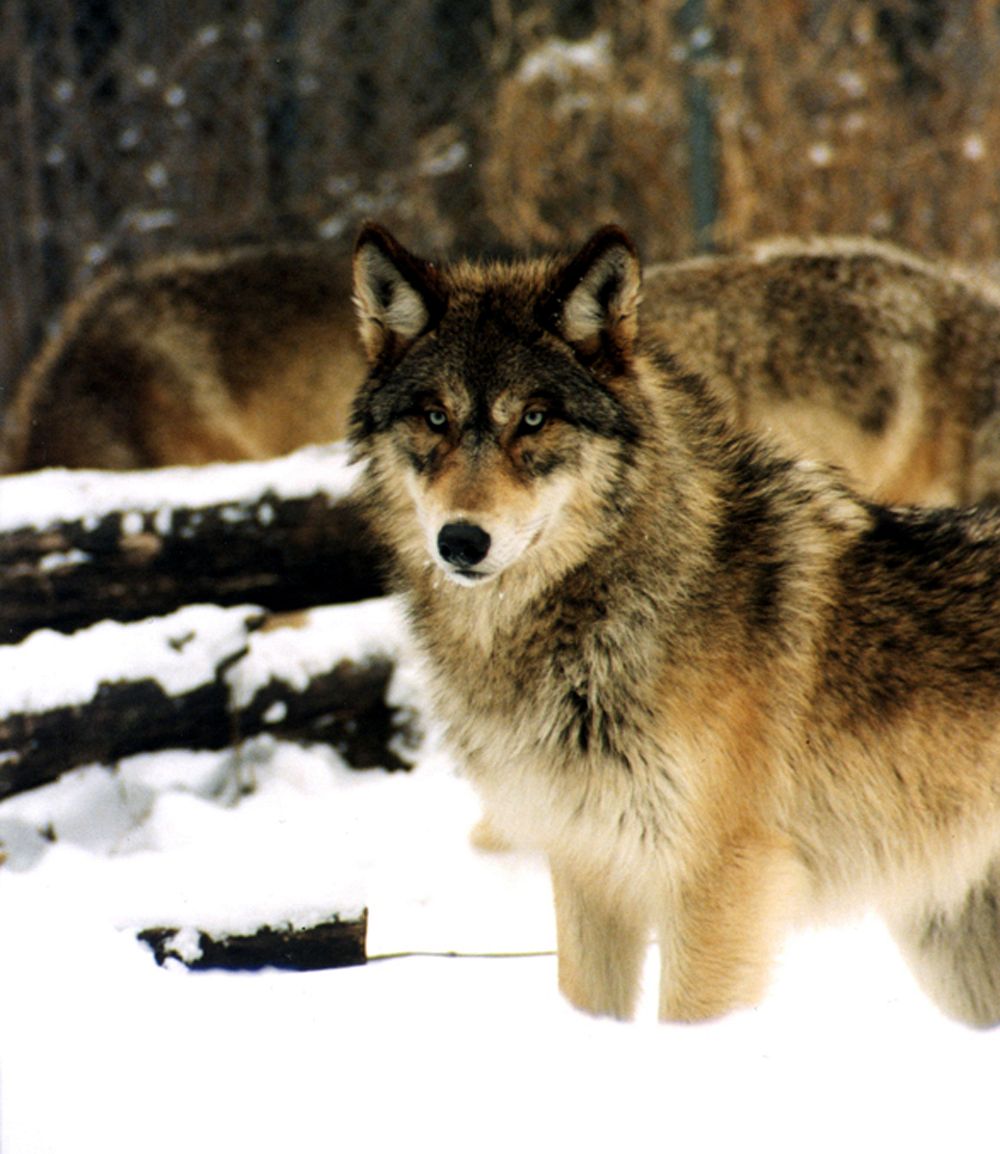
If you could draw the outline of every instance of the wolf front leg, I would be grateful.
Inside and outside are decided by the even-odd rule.
[[[659,1014],[662,1021],[693,1022],[709,1020],[759,1003],[765,994],[775,956],[786,931],[796,915],[804,883],[804,872],[786,847],[743,839],[729,845],[712,862],[681,883],[671,886],[665,901],[665,918],[660,928],[661,978]]]
[[[621,1019],[632,1018],[639,991],[641,969],[647,942],[648,923],[641,913],[626,903],[594,873],[586,876],[563,864],[550,860],[551,875],[556,914],[559,981],[560,990],[574,1006],[589,1013]]]

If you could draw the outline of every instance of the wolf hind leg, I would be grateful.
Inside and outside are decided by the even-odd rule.
[[[640,989],[642,965],[647,945],[647,920],[640,911],[593,875],[582,877],[575,871],[551,860],[550,864],[556,915],[560,990],[574,1006],[590,1013],[624,1020],[632,1017]]]
[[[922,987],[946,1014],[971,1026],[988,1027],[1000,1024],[1000,859],[996,859],[982,878],[969,888],[963,900],[953,908],[924,910],[905,919],[892,919],[890,925],[897,942]]]

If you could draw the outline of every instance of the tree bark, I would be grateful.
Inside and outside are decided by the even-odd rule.
[[[137,937],[151,948],[158,964],[163,965],[169,960],[178,961],[191,970],[216,969],[254,971],[267,967],[288,970],[305,971],[359,965],[366,963],[367,909],[351,917],[334,916],[330,919],[305,928],[264,926],[246,934],[227,935],[199,929],[189,930],[163,927],[149,928],[138,933]]]
[[[121,512],[0,533],[0,643],[15,643],[41,627],[69,632],[106,618],[127,622],[165,614],[185,604],[207,602],[220,605],[255,604],[276,612],[379,596],[384,590],[383,559],[355,502],[349,497],[337,500],[318,493],[305,498],[281,499],[267,493],[249,501],[171,509],[167,519],[154,510]],[[5,495],[0,479],[0,503]]]
[[[129,633],[114,644],[129,656],[119,674],[103,674],[86,700],[48,701],[34,709],[30,694],[0,717],[0,798],[51,781],[69,769],[86,764],[112,764],[127,756],[167,748],[222,749],[263,732],[289,739],[331,743],[353,767],[410,768],[398,749],[413,744],[416,731],[412,714],[387,702],[386,693],[394,668],[393,639],[359,657],[339,657],[331,640],[328,665],[321,670],[303,673],[255,666],[250,687],[239,681],[240,664],[252,650],[255,634],[283,626],[283,618],[269,618],[246,610],[242,623],[227,621],[224,641],[202,639],[186,626],[183,612],[167,619],[160,636],[151,621],[118,627]],[[209,646],[214,670],[177,692],[156,673],[158,659],[175,649],[177,663],[205,663],[204,648]],[[98,628],[61,639],[49,662],[76,663],[86,669],[103,637]],[[285,653],[309,625],[286,629]],[[337,633],[326,624],[321,646]],[[238,610],[208,610],[233,616]]]

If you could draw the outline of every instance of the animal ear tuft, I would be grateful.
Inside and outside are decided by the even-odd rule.
[[[597,231],[560,274],[547,303],[550,325],[585,358],[594,359],[604,352],[619,366],[630,355],[638,333],[638,309],[641,285],[640,265],[636,249],[627,234],[616,225],[608,225]]]
[[[370,361],[374,362],[390,348],[400,351],[438,320],[443,309],[443,298],[436,284],[431,266],[407,251],[388,231],[377,224],[369,223],[363,227],[356,243],[353,268],[354,278],[354,301],[358,316],[360,337]]]

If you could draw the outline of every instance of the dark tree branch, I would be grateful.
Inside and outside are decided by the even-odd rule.
[[[153,952],[158,964],[163,965],[169,960],[179,961],[191,970],[216,969],[254,971],[267,967],[287,970],[306,971],[360,965],[366,962],[367,909],[352,917],[334,916],[329,920],[304,928],[265,926],[243,935],[225,935],[198,929],[191,931],[162,927],[146,929],[137,935]]]
[[[121,512],[0,534],[0,641],[13,644],[42,626],[68,632],[106,618],[128,621],[166,614],[184,604],[207,602],[222,605],[251,604],[282,611],[373,597],[384,591],[381,556],[355,503],[349,498],[334,502],[321,493],[305,498],[281,499],[266,491],[253,501],[171,509],[167,519],[154,510]],[[0,504],[5,482],[0,479]]]

